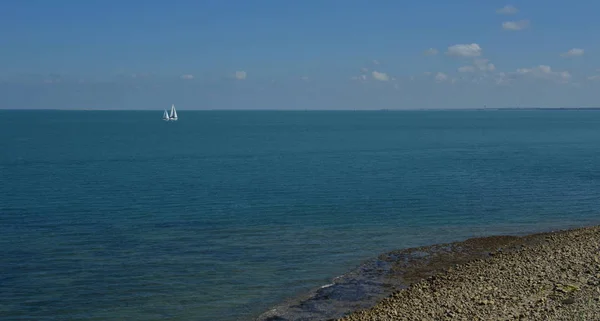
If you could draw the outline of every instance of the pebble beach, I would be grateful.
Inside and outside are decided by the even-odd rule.
[[[486,242],[497,249],[488,253],[488,257],[453,265],[443,271],[416,282],[406,289],[398,291],[378,303],[374,307],[354,312],[340,319],[345,321],[362,320],[600,320],[600,226],[558,232],[537,234],[515,238],[485,238],[470,242]]]
[[[279,321],[294,320],[338,320],[347,321],[370,320],[600,320],[600,225],[568,230],[540,233],[522,236],[495,236],[469,239],[465,241],[399,250],[383,254],[373,260],[366,262],[357,270],[335,279],[332,284],[320,288],[298,300],[287,302],[262,314],[257,320]]]

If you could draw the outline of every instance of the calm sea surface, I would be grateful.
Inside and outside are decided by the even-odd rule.
[[[179,112],[180,120],[174,124],[161,121],[162,110],[151,112],[0,111],[0,319],[9,320],[247,320],[281,301],[326,283],[381,252],[484,235],[540,231],[600,223],[600,111],[453,111],[369,112]]]

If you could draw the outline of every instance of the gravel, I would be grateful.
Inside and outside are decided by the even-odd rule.
[[[500,239],[494,245],[494,238],[484,238],[470,242],[487,242],[485,248],[497,248],[484,256],[472,256],[468,259],[462,259],[429,276],[423,275],[424,279],[416,280],[407,288],[393,293],[380,301],[373,307],[351,313],[339,320],[357,320],[570,320],[600,320],[600,226],[557,232],[536,234],[518,238]],[[445,262],[452,262],[450,253],[445,258]]]

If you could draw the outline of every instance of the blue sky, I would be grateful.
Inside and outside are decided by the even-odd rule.
[[[587,0],[572,2],[553,0],[506,1],[490,0],[433,1],[281,0],[228,1],[224,0],[119,1],[21,0],[2,3],[0,10],[0,108],[131,109],[162,109],[174,103],[181,109],[399,109],[503,107],[537,107],[600,106],[600,42],[593,40],[600,30],[600,22],[597,18],[600,2]]]

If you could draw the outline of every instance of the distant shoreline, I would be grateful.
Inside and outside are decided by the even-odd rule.
[[[519,314],[528,315],[538,310],[526,306],[519,309],[518,291],[505,302],[503,291],[511,292],[514,287],[524,295],[529,291],[537,291],[536,285],[525,283],[520,279],[503,280],[498,274],[498,259],[504,265],[517,267],[526,274],[514,273],[524,278],[539,277],[541,283],[553,283],[543,291],[544,301],[552,308],[559,309],[564,302],[570,302],[572,295],[561,290],[561,286],[575,282],[583,297],[574,299],[582,302],[596,291],[596,297],[600,298],[600,252],[600,226],[531,234],[524,236],[494,236],[469,239],[465,241],[413,248],[386,253],[364,264],[355,271],[334,279],[333,283],[320,288],[302,298],[283,303],[262,314],[256,320],[267,321],[338,319],[347,316],[347,321],[360,320],[393,320],[389,316],[393,314],[398,318],[410,316],[420,316],[416,319],[436,320],[444,319],[449,313],[469,319],[498,313],[487,311],[491,306],[480,302],[496,302],[510,305]],[[592,263],[596,260],[598,271],[588,271],[587,279],[574,281],[572,275],[563,271],[569,264],[570,256],[560,257],[564,250],[573,252],[578,261]],[[463,294],[468,294],[470,298],[425,296],[422,291],[451,291],[457,287],[466,287]],[[515,283],[492,294],[477,288],[479,284],[497,288],[494,282]],[[528,266],[529,258],[540,261],[542,265]],[[425,297],[422,303],[411,305],[415,297]],[[573,275],[583,275],[586,271],[574,269]],[[454,303],[456,307],[448,309],[446,300]],[[528,276],[526,271],[535,271],[536,275]],[[595,247],[596,253],[587,248]],[[587,270],[586,265],[576,264]],[[469,279],[471,273],[476,280]],[[454,282],[437,281],[447,279]],[[460,274],[455,271],[469,271]],[[466,300],[464,307],[458,307]],[[598,284],[597,288],[588,284]],[[553,260],[548,259],[555,253]],[[591,305],[587,310],[596,308]],[[480,280],[480,275],[484,275],[484,279]],[[435,283],[436,289],[430,286]],[[476,273],[468,269],[476,269]]]

